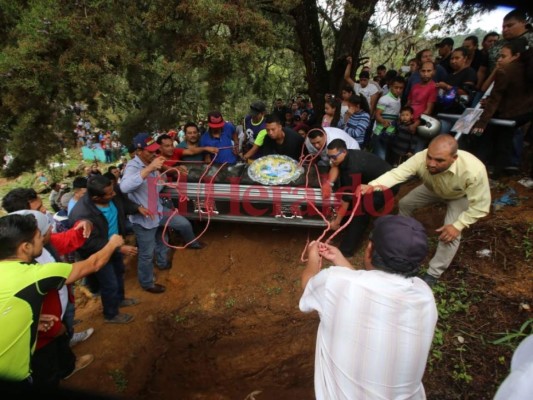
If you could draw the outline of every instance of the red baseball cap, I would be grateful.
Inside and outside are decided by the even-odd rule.
[[[208,114],[207,118],[209,127],[215,129],[224,127],[225,122],[220,112],[216,111],[213,111]]]
[[[159,149],[160,146],[152,136],[147,133],[139,133],[134,137],[133,142],[134,146],[138,149],[146,150],[150,152],[154,152]]]

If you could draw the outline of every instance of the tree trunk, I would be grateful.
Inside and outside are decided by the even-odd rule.
[[[374,14],[375,6],[378,0],[347,0],[341,26],[336,39],[334,57],[331,69],[329,72],[329,87],[332,92],[339,93],[344,83],[344,74],[346,66],[346,56],[352,56],[353,62],[352,78],[358,66],[358,60],[364,37],[368,28],[370,18]]]
[[[324,107],[324,95],[328,92],[328,88],[329,77],[326,65],[323,45],[320,30],[318,10],[316,0],[302,0],[300,4],[295,8],[291,10],[291,14],[295,21],[295,28],[298,38],[306,70],[306,80],[308,84],[308,89],[317,117],[321,117]]]
[[[302,0],[297,7],[290,11],[295,21],[295,28],[298,38],[306,70],[306,80],[308,84],[309,94],[312,100],[317,117],[317,121],[321,120],[324,108],[324,94],[329,93],[339,94],[344,82],[344,71],[346,67],[346,57],[350,55],[357,61],[365,34],[368,27],[368,21],[373,14],[377,0],[347,0],[341,26],[337,34],[335,46],[335,57],[330,70],[327,69],[320,30],[318,7],[316,0]]]

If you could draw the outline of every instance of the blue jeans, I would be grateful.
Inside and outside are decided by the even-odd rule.
[[[376,155],[383,160],[387,160],[388,144],[390,136],[384,132],[378,135],[372,134],[371,140],[372,146],[372,152]]]
[[[112,150],[108,149],[105,149],[104,151],[106,163],[112,163],[113,161],[113,159]]]
[[[123,261],[122,253],[115,252],[107,264],[95,273],[100,285],[101,297],[103,308],[103,314],[106,319],[110,319],[118,315],[120,302],[124,299],[124,277],[125,267]]]
[[[63,322],[65,325],[69,338],[72,338],[74,331],[75,308],[75,303],[74,303],[69,300],[66,305],[65,311],[63,317]],[[73,293],[74,289],[73,285],[69,285],[68,290]]]
[[[163,266],[167,264],[166,257],[167,259],[168,248],[162,241],[162,229],[158,227],[150,229],[145,228],[138,224],[134,223],[132,225],[136,238],[138,250],[138,264],[137,269],[139,282],[142,288],[146,289],[154,286],[153,264],[154,250],[156,253],[158,265]]]
[[[513,138],[513,151],[510,162],[509,166],[520,167],[521,163],[522,156],[524,144],[524,136],[521,128],[517,128],[514,133]]]
[[[189,220],[182,216],[176,214],[171,218],[167,228],[172,228],[172,230],[179,232],[185,241],[187,243],[191,242],[195,237],[192,226]],[[167,208],[163,208],[163,214],[159,226],[163,229],[173,212]]]
[[[447,119],[440,118],[442,119],[439,119],[441,123],[441,127],[440,132],[441,134],[448,133],[452,135],[453,136],[454,135],[451,131],[452,128],[456,121]]]

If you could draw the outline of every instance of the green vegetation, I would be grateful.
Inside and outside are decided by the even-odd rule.
[[[530,318],[521,325],[517,331],[500,333],[497,333],[497,335],[504,336],[496,340],[490,342],[491,344],[500,345],[504,345],[510,347],[514,351],[516,348],[524,338],[532,334],[533,334],[533,318]]]
[[[233,308],[236,303],[236,298],[232,297],[229,297],[225,302],[225,304],[226,308],[230,309]]]
[[[454,381],[462,381],[469,384],[473,379],[468,370],[471,366],[464,360],[464,354],[468,349],[467,345],[463,336],[457,334],[452,340],[453,344],[450,347],[449,339],[453,334],[452,330],[454,318],[459,314],[466,313],[474,302],[478,301],[477,297],[469,295],[466,285],[462,279],[458,288],[447,287],[445,284],[439,282],[433,288],[439,317],[433,340],[432,348],[429,359],[429,366],[430,370],[437,368],[439,362],[445,357],[451,357],[455,360],[454,369],[451,371]]]
[[[275,295],[279,295],[282,291],[282,288],[277,286],[273,286],[275,287],[267,287],[266,290],[267,295],[271,296]]]
[[[375,0],[318,1],[314,0],[262,1],[185,0],[181,1],[155,0],[148,2],[101,0],[62,2],[55,0],[36,0],[29,2],[1,0],[2,20],[0,36],[0,158],[7,151],[15,158],[5,175],[16,176],[40,163],[44,164],[57,152],[59,135],[71,142],[75,101],[83,104],[88,112],[84,116],[100,129],[118,129],[125,144],[139,131],[174,128],[187,120],[203,118],[210,109],[219,109],[228,120],[242,121],[252,100],[261,99],[270,105],[278,97],[286,100],[302,92],[311,98],[318,113],[322,113],[325,93],[338,92],[343,80],[346,55],[352,55],[358,62],[386,63],[397,68],[425,44],[418,41],[428,10],[439,11],[444,22],[453,20],[454,30],[480,9],[469,5],[457,6],[459,0],[396,0],[387,2]],[[384,13],[397,16],[397,24],[390,24],[380,16]],[[365,49],[362,54],[363,38],[370,28]],[[401,60],[394,54],[404,54]]]
[[[525,235],[523,236],[522,243],[523,248],[526,262],[530,260],[532,255],[533,255],[533,243],[531,237],[532,235],[533,237],[533,224],[530,224],[530,225],[527,230]]]
[[[70,184],[74,177],[76,171],[80,171],[82,166],[90,166],[91,162],[82,160],[79,150],[75,149],[71,149],[65,152],[60,152],[51,157],[47,164],[38,163],[35,170],[43,172],[50,182],[57,182]],[[0,185],[0,203],[3,196],[13,189],[20,187],[32,187],[39,192],[40,188],[35,184],[36,173],[31,171],[21,173],[17,178]],[[48,197],[48,191],[40,195],[47,210],[51,210]],[[110,164],[99,163],[99,167],[105,171]],[[0,207],[0,216],[4,211]],[[52,167],[55,162],[58,166]]]
[[[176,315],[175,318],[175,322],[181,324],[185,322],[186,320],[187,322],[187,316],[180,315]]]
[[[116,369],[109,371],[109,373],[108,373],[112,379],[115,385],[117,391],[120,393],[124,392],[127,389],[128,381],[126,378],[125,370],[124,372],[122,369]]]

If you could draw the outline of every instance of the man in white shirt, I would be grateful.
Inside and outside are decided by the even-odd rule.
[[[421,224],[412,217],[389,215],[376,219],[374,229],[364,255],[364,270],[355,270],[336,248],[326,244],[314,242],[309,245],[308,264],[302,275],[302,285],[304,292],[299,305],[303,312],[317,311],[320,318],[316,344],[315,365],[315,393],[317,400],[390,399],[404,399],[417,400],[426,398],[422,380],[438,316],[433,294],[429,286],[416,276],[421,263],[428,251],[426,232]],[[334,266],[320,271],[321,257],[331,262]]]
[[[354,88],[354,93],[358,94],[363,95],[366,99],[370,108],[371,118],[375,110],[375,107],[380,96],[381,88],[380,90],[379,85],[371,83],[370,76],[368,71],[362,71],[359,75],[359,82],[355,82],[355,80],[351,78],[352,64],[352,58],[347,56],[347,65],[345,71],[344,78],[347,83]]]
[[[321,166],[330,166],[330,160],[327,153],[327,147],[334,139],[342,139],[346,144],[347,149],[352,150],[359,150],[360,147],[357,141],[343,130],[335,127],[317,127],[310,130],[307,135],[306,139],[304,143],[309,154],[314,154],[319,153],[317,157],[317,164]],[[331,189],[339,174],[338,167],[331,166],[328,175],[328,180],[322,184],[322,195],[325,200],[331,197]]]
[[[346,144],[347,150],[359,150],[360,148],[358,142],[343,130],[335,127],[317,127],[310,130],[307,135],[306,139],[304,143],[309,154],[314,154],[319,153],[318,160],[318,165],[327,166],[331,165],[327,154],[327,147],[334,139],[342,139]]]

